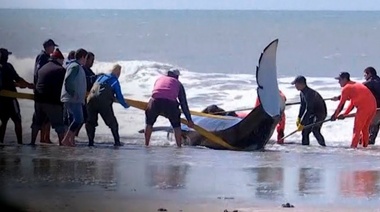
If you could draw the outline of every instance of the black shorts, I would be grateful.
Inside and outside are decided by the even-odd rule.
[[[156,121],[156,120],[159,115],[163,115],[164,117],[168,118],[170,122],[172,127],[175,128],[180,127],[180,116],[181,114],[179,108],[179,104],[175,101],[170,100],[166,99],[155,99],[151,98],[148,103],[148,106],[145,112],[146,118],[146,124],[149,125],[153,126]]]
[[[35,102],[35,113],[33,117],[32,129],[33,128],[40,130],[43,124],[47,123],[45,122],[50,122],[52,127],[59,134],[61,134],[65,132],[65,127],[63,121],[63,107],[62,105],[58,105],[45,103],[41,103]]]
[[[1,97],[0,100],[0,118],[3,123],[9,121],[7,120],[11,119],[15,122],[21,122],[21,116],[19,104],[17,100],[18,99],[11,98],[7,98]]]

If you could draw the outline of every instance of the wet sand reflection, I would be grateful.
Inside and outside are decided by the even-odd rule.
[[[23,194],[23,190],[30,195],[38,195],[39,191],[43,191],[45,195],[68,191],[74,191],[84,194],[91,192],[93,188],[99,191],[114,192],[115,195],[144,198],[153,198],[165,195],[175,198],[180,196],[184,198],[195,197],[203,200],[208,198],[215,200],[219,197],[233,197],[240,200],[250,202],[257,202],[282,203],[287,200],[295,203],[328,204],[332,202],[338,204],[380,204],[380,171],[369,169],[360,170],[363,166],[353,166],[349,165],[337,167],[327,165],[316,168],[310,165],[287,163],[291,159],[285,153],[280,157],[269,157],[263,154],[254,156],[254,161],[249,161],[253,156],[234,153],[220,157],[215,152],[209,153],[209,150],[192,150],[152,149],[147,151],[143,149],[138,150],[86,149],[73,150],[54,148],[38,148],[34,149],[29,147],[13,148],[0,148],[0,168],[1,190],[11,194]],[[326,157],[325,162],[332,159]],[[230,161],[241,160],[236,162]]]
[[[322,183],[324,183],[322,177],[323,179],[323,174],[324,170],[313,168],[300,168],[299,171],[299,176],[298,191],[299,195],[304,196],[302,195],[318,194],[322,193],[323,185]]]
[[[379,183],[380,176],[380,172],[376,170],[360,170],[356,171],[345,171],[341,172],[340,179],[340,192],[343,196],[348,197],[359,197],[372,198],[379,197],[380,191],[380,181]]]
[[[190,167],[187,165],[149,165],[147,166],[146,167],[146,173],[149,177],[149,180],[148,185],[155,188],[164,189],[182,189],[186,187],[186,176]]]

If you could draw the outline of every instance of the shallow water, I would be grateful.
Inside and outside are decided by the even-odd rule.
[[[313,152],[309,153],[297,153],[285,151],[249,152],[218,151],[201,148],[185,147],[181,149],[173,147],[151,147],[147,148],[134,145],[129,145],[119,148],[115,148],[108,145],[100,145],[96,148],[89,148],[81,144],[76,148],[52,146],[1,146],[0,151],[0,165],[1,189],[10,201],[23,200],[24,205],[43,194],[47,199],[51,195],[58,195],[66,193],[85,196],[90,195],[94,192],[101,194],[105,192],[110,192],[117,197],[128,199],[151,200],[160,200],[203,203],[223,201],[249,206],[256,205],[280,205],[285,202],[290,202],[295,205],[311,206],[316,205],[320,206],[327,205],[371,208],[380,205],[380,161],[378,156],[358,154],[348,152],[332,153]]]

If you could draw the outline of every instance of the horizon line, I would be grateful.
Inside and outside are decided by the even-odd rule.
[[[344,9],[209,9],[205,8],[195,9],[186,9],[180,8],[182,9],[154,8],[147,9],[139,8],[121,8],[123,9],[117,8],[33,8],[11,7],[0,7],[0,10],[128,10],[157,11],[287,11],[292,12],[290,11],[297,12],[321,12],[325,11],[334,12],[379,12],[380,10],[380,9],[369,10],[369,9],[350,10]]]

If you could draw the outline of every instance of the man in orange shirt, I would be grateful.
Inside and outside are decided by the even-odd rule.
[[[285,113],[283,110],[283,113],[281,115],[281,119],[276,128],[277,132],[277,143],[279,144],[283,144],[284,142],[284,140],[282,139],[284,136],[285,123],[286,119],[285,117]],[[286,98],[284,94],[283,94],[281,90],[279,90],[280,95],[283,102],[286,102]],[[259,106],[260,104],[259,98],[256,99],[255,108]]]
[[[355,106],[357,110],[355,117],[353,133],[351,148],[357,148],[359,141],[361,135],[362,138],[363,147],[367,147],[369,142],[369,127],[375,115],[376,111],[376,100],[369,89],[361,83],[356,83],[350,80],[350,74],[346,72],[341,72],[339,76],[334,79],[339,79],[339,83],[342,88],[341,98],[338,106],[330,120],[334,121],[337,118],[342,119],[351,112]],[[347,100],[350,100],[350,104],[344,113],[345,114],[338,115],[343,109],[344,105]]]

